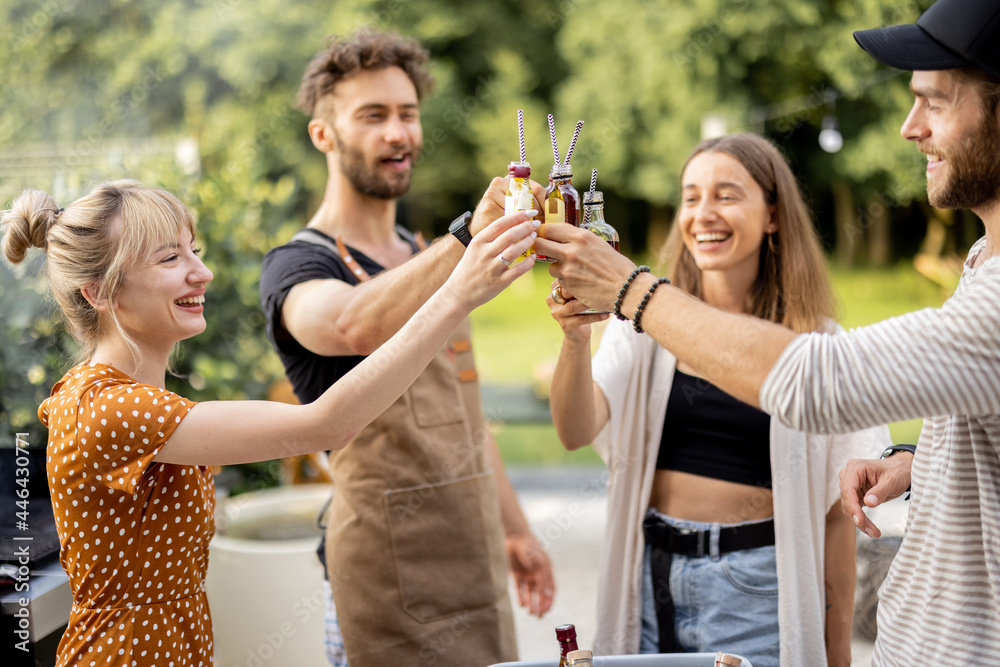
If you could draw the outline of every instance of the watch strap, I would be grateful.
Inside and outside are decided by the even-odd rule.
[[[888,447],[884,450],[880,458],[883,459],[887,458],[898,452],[903,451],[909,452],[911,454],[915,455],[916,445],[910,444],[897,444]]]
[[[472,217],[471,211],[467,211],[452,222],[449,227],[449,232],[459,240],[466,248],[472,240],[472,236],[468,226]]]

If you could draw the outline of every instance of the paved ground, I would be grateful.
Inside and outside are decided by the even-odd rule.
[[[564,469],[508,469],[509,474],[531,526],[547,548],[557,578],[557,594],[552,610],[542,619],[531,618],[519,609],[514,610],[521,660],[539,660],[559,657],[554,627],[569,622],[577,626],[580,648],[591,647],[595,636],[597,567],[606,514],[606,471],[602,468],[568,468]],[[873,518],[886,534],[901,534],[905,511],[903,501],[894,501],[878,511]],[[853,643],[853,667],[868,666],[871,658],[871,642],[857,637]],[[516,600],[515,592],[511,591],[512,600]]]

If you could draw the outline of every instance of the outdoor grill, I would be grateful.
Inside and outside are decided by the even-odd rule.
[[[72,599],[68,579],[59,562],[59,543],[45,476],[45,450],[29,449],[30,464],[27,487],[18,486],[15,482],[15,449],[0,449],[0,576],[0,633],[12,642],[4,664],[13,667],[44,667],[55,664],[56,650],[69,616]],[[19,488],[28,488],[27,514],[19,515],[25,505],[16,492]]]

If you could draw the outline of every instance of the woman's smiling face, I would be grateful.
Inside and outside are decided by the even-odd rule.
[[[123,284],[114,299],[116,317],[126,333],[142,346],[144,342],[173,344],[203,332],[206,327],[203,302],[207,284],[215,277],[200,259],[191,231],[185,228],[176,242],[154,248],[150,254],[127,273]]]
[[[678,220],[684,243],[701,271],[738,271],[746,274],[750,280],[755,279],[759,268],[760,251],[765,235],[778,229],[773,220],[773,206],[767,204],[763,190],[739,161],[727,154],[716,152],[703,152],[691,159],[682,176],[682,203]]]

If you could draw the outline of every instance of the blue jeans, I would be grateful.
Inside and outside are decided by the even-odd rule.
[[[672,556],[670,571],[670,587],[675,609],[675,633],[680,646],[689,652],[712,652],[721,651],[738,654],[750,660],[754,667],[779,667],[778,596],[775,547],[771,546],[732,552],[720,556],[718,552],[718,524],[680,520],[660,514],[661,518],[674,527],[712,531],[709,555],[701,557]],[[651,547],[646,545],[642,593],[642,628],[639,653],[658,653],[658,629],[650,564]]]

